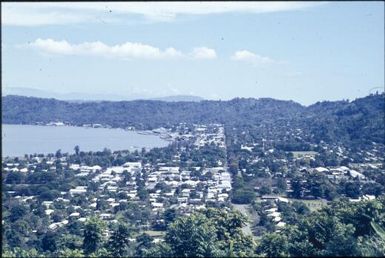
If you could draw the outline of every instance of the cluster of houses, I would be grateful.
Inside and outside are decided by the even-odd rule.
[[[194,142],[194,146],[198,148],[205,146],[206,144],[209,145],[213,144],[221,148],[226,148],[225,141],[225,132],[223,124],[210,124],[206,125],[202,124],[196,124],[192,125],[192,128],[188,127],[185,123],[181,123],[175,127],[175,132],[169,133],[170,137],[177,141],[186,140],[191,140]]]
[[[150,194],[150,200],[153,212],[164,211],[165,207],[163,203],[156,200],[161,199],[167,199],[171,197],[176,197],[177,203],[171,207],[182,211],[182,213],[188,213],[194,210],[205,208],[205,203],[212,202],[220,203],[228,201],[231,188],[231,177],[230,173],[226,171],[224,167],[215,167],[202,169],[196,166],[195,171],[180,170],[180,167],[166,167],[162,166],[157,170],[150,173],[146,185],[147,189],[153,189],[160,184],[168,185],[167,190],[158,190],[154,193]],[[200,177],[193,174],[201,173]]]
[[[278,210],[277,205],[279,202],[289,203],[289,200],[286,198],[278,196],[272,196],[266,195],[268,196],[262,196],[261,200],[265,201],[272,200],[272,205],[267,206],[263,211],[271,220],[275,225],[276,229],[277,233],[278,232],[287,225],[286,224],[283,220],[281,214]]]
[[[109,167],[105,170],[100,173],[96,174],[92,180],[92,181],[101,183],[99,187],[99,190],[107,189],[108,191],[113,192],[117,192],[118,188],[117,186],[118,182],[122,180],[125,172],[126,173],[133,177],[135,173],[141,173],[142,167],[142,166],[141,162],[127,162],[121,166],[115,166]],[[129,196],[130,196],[135,199],[136,195],[132,195],[137,192],[131,192]],[[132,185],[130,186],[134,186],[136,185]]]
[[[340,166],[338,167],[318,167],[313,169],[313,171],[326,174],[329,179],[334,181],[338,181],[344,178],[349,179],[354,179],[365,180],[366,178],[363,174],[353,169],[351,169],[345,166]]]
[[[219,124],[214,124],[209,126],[205,125],[199,125],[195,126],[194,130],[195,140],[195,144],[197,147],[201,147],[207,145],[214,144],[221,148],[225,148],[226,147],[225,142],[225,138],[224,129],[223,125]],[[215,130],[212,129],[215,128]]]
[[[376,197],[373,195],[366,194],[364,195],[363,196],[356,199],[349,198],[351,199],[348,199],[352,202],[366,201],[370,201],[375,199]]]
[[[52,172],[56,171],[56,163],[57,163],[64,167],[68,165],[68,162],[66,161],[66,157],[57,158],[53,156],[51,157],[44,157],[36,156],[31,158],[26,161],[22,158],[18,159],[21,161],[17,162],[3,162],[2,167],[3,165],[2,170],[8,172],[20,172],[24,173],[31,172],[35,172],[38,166],[38,165],[42,163],[43,159],[45,159],[45,163],[46,167],[42,169],[38,168],[40,172],[47,172],[52,171]]]
[[[68,122],[58,121],[53,121],[46,123],[39,122],[35,123],[38,125],[53,126],[77,126]],[[111,128],[111,126],[99,124],[97,123],[94,123],[90,124],[85,124],[81,125],[81,127],[85,127],[100,128]]]
[[[233,142],[238,142],[240,146],[237,155],[242,159],[246,161],[247,167],[240,169],[240,173],[249,177],[261,177],[262,172],[272,179],[282,177],[286,179],[287,188],[286,193],[292,193],[290,176],[287,175],[292,171],[296,171],[309,174],[318,173],[324,174],[332,183],[337,184],[344,180],[349,181],[359,181],[363,184],[370,183],[374,183],[373,178],[369,176],[368,171],[373,175],[379,172],[383,173],[383,158],[380,154],[384,152],[384,146],[373,142],[359,151],[344,146],[337,143],[329,144],[322,141],[318,144],[308,143],[308,145],[317,150],[322,150],[322,159],[317,157],[320,153],[315,151],[281,151],[277,155],[273,140],[267,140],[263,138],[249,142],[242,138],[248,135],[246,131],[243,131],[233,137]],[[323,166],[313,167],[313,165],[319,163],[319,160],[324,160],[326,165],[328,161],[328,157],[340,161],[342,165],[336,166],[325,165]],[[287,133],[299,139],[305,139],[306,137],[300,137],[301,130],[297,129]],[[275,164],[275,169],[273,170],[265,164]],[[258,173],[255,172],[255,167],[258,167]],[[259,187],[254,187],[254,189],[259,189]],[[263,156],[259,154],[263,152]]]

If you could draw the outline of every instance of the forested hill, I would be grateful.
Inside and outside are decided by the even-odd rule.
[[[351,102],[347,101],[337,101],[331,102],[329,101],[319,102],[306,108],[306,118],[305,123],[311,126],[313,132],[318,131],[318,132],[323,131],[319,135],[326,141],[346,138],[346,140],[358,140],[380,142],[385,143],[385,93],[366,96],[368,97],[359,98]]]
[[[61,121],[76,125],[91,123],[107,124],[116,127],[134,126],[143,129],[150,129],[162,126],[167,126],[182,122],[191,123],[222,123],[227,125],[236,126],[267,124],[285,124],[293,122],[306,130],[317,133],[322,140],[348,139],[361,139],[380,142],[384,142],[384,132],[385,93],[369,96],[351,101],[325,101],[306,107],[292,101],[285,101],[266,98],[259,99],[245,98],[238,98],[226,101],[174,102],[169,102],[149,100],[125,101],[114,102],[108,101],[80,103],[73,103],[51,99],[15,96],[13,95],[2,97],[2,113],[3,123],[18,124],[33,124],[39,122],[47,123],[53,121]]]
[[[147,129],[170,125],[182,122],[191,123],[238,123],[242,124],[284,118],[293,117],[302,113],[305,108],[299,104],[291,101],[281,101],[270,99],[235,99],[228,101],[175,102],[170,102],[151,100],[124,101],[114,102],[109,101],[80,103],[71,103],[54,99],[47,99],[30,97],[12,96],[5,96],[3,99],[3,123],[18,123],[27,124],[39,122],[47,122],[59,120],[75,124],[93,123],[108,124],[114,127],[123,127],[131,125],[141,128]]]

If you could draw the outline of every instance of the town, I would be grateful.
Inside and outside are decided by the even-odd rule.
[[[112,153],[106,149],[101,152],[91,153],[81,152],[77,146],[73,155],[58,153],[47,155],[37,154],[16,158],[5,158],[2,164],[5,181],[4,190],[4,202],[30,206],[34,214],[43,215],[44,221],[38,228],[32,228],[28,234],[37,234],[39,230],[44,231],[48,230],[55,231],[65,227],[70,228],[79,223],[84,223],[90,216],[97,215],[100,219],[113,224],[122,219],[130,222],[138,232],[146,232],[153,236],[153,242],[161,242],[170,214],[183,216],[208,207],[232,207],[242,212],[248,219],[248,223],[243,227],[244,232],[259,237],[266,230],[279,232],[289,220],[278,210],[280,203],[288,204],[299,201],[312,210],[322,208],[330,201],[338,197],[347,197],[352,202],[363,200],[372,200],[383,193],[385,175],[381,153],[384,153],[384,145],[373,143],[361,151],[351,150],[341,145],[313,144],[312,151],[284,151],[272,141],[272,136],[265,135],[258,140],[246,141],[250,136],[250,131],[225,130],[222,124],[190,125],[182,123],[170,128],[161,128],[153,131],[168,135],[174,140],[169,146],[163,149],[145,150],[130,152],[120,151]],[[307,137],[300,129],[292,129],[286,137]],[[107,238],[112,232],[107,228],[104,234]]]
[[[11,190],[5,192],[7,200],[11,202],[15,200],[22,204],[37,205],[42,207],[49,223],[48,228],[53,231],[74,221],[85,222],[90,215],[97,214],[102,219],[113,223],[117,222],[116,218],[128,203],[133,203],[144,209],[148,209],[150,218],[162,218],[166,209],[172,209],[182,215],[189,214],[196,209],[204,209],[206,204],[218,205],[228,203],[231,189],[231,176],[224,165],[225,159],[215,160],[216,166],[209,167],[189,166],[190,169],[178,166],[183,151],[174,154],[172,160],[167,162],[145,162],[139,159],[134,162],[124,162],[124,164],[106,167],[98,165],[89,166],[70,161],[67,156],[56,153],[56,155],[32,155],[3,162],[3,171],[8,173],[5,182]],[[194,148],[198,149],[208,144],[224,149],[224,130],[221,125],[203,126],[195,126],[192,133],[180,134],[180,138],[192,139]],[[38,174],[45,175],[57,174],[59,169],[64,170],[68,180],[68,174],[72,175],[74,180],[70,183],[74,185],[66,191],[55,192],[53,195],[49,189],[45,192],[37,191],[41,195],[26,195],[24,190],[29,191],[26,186],[49,181],[49,177],[37,178]],[[148,221],[140,216],[136,222],[139,228],[148,230],[152,228]],[[23,190],[19,191],[20,182],[17,182],[19,177],[26,177],[27,184],[22,184]],[[162,223],[162,219],[156,219],[154,223]],[[109,232],[105,231],[107,237]]]

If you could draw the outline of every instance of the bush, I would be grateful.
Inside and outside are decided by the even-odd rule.
[[[256,195],[255,194],[252,190],[244,189],[240,189],[233,192],[232,202],[238,204],[249,204],[254,200]]]

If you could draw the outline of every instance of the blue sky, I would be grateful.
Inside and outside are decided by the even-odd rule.
[[[384,2],[266,2],[222,3],[218,2],[204,3],[101,3],[2,3],[2,84],[4,88],[25,87],[57,92],[104,93],[126,96],[153,97],[184,94],[201,96],[207,99],[230,99],[236,97],[269,97],[295,101],[307,105],[322,100],[354,99],[384,88]]]

